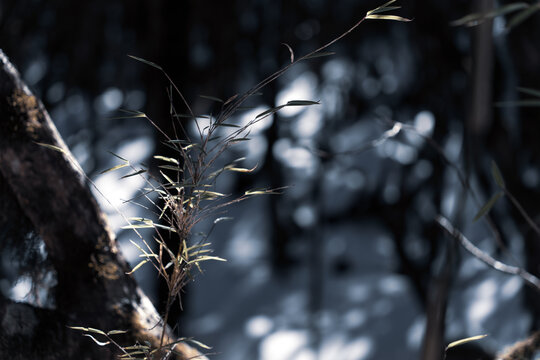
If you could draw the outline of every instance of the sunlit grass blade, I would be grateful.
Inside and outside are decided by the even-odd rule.
[[[66,151],[63,149],[61,147],[49,144],[41,143],[35,143],[38,145],[48,148],[52,150],[66,154]]]
[[[147,118],[146,114],[141,112],[141,113],[134,114],[129,116],[121,116],[107,118],[110,120],[119,120],[126,119],[143,118]]]
[[[128,163],[120,164],[107,169],[100,172],[100,174],[103,174],[120,169],[126,167],[130,165],[129,162]]]
[[[124,347],[124,350],[128,351],[133,350],[139,350],[146,349],[150,349],[150,346],[139,344],[135,345],[129,346]]]
[[[220,197],[227,196],[221,193],[212,191],[205,190],[201,190],[195,189],[197,190],[193,190],[193,193],[204,194],[212,195],[213,196]]]
[[[476,341],[484,338],[488,336],[489,335],[485,334],[483,335],[479,335],[466,338],[455,341],[451,343],[446,347],[445,351],[446,351],[451,348],[467,343],[474,341]]]
[[[185,341],[189,342],[197,346],[205,349],[210,350],[213,348],[199,341],[192,339],[185,339]]]
[[[92,339],[97,345],[101,346],[105,346],[110,344],[110,341],[108,341],[102,342],[98,340],[93,336],[89,334],[83,334],[83,336],[86,336]]]
[[[162,224],[153,223],[153,225],[154,227],[169,231],[174,233],[178,232],[173,227],[169,226],[161,225]]]
[[[120,228],[124,229],[141,229],[152,228],[155,226],[152,224],[133,224],[131,225],[127,225]]]
[[[146,356],[148,352],[143,350],[136,350],[138,351],[129,352],[125,354],[120,355],[119,358],[122,359],[127,359],[142,360],[146,360],[149,358]],[[146,355],[143,357],[137,357],[137,355]]]
[[[290,54],[290,62],[291,64],[294,63],[294,57],[295,59],[293,48],[292,50],[291,46],[286,43],[282,43],[282,45],[286,46]]]
[[[376,15],[372,14],[367,16],[366,15],[366,19],[370,19],[387,20],[397,21],[404,22],[409,22],[413,20],[411,19],[410,19],[394,15]]]
[[[83,331],[88,331],[88,328],[84,327],[76,326],[69,326],[67,327],[74,330]]]
[[[125,274],[129,275],[132,274],[145,264],[150,261],[149,259],[145,259],[141,261],[140,261],[133,269]]]
[[[148,253],[137,244],[137,243],[130,239],[129,241],[142,253],[142,255],[149,257],[150,257],[154,254],[150,254]]]
[[[68,328],[70,328],[74,330],[76,330],[88,332],[94,333],[102,335],[106,335],[107,334],[103,331],[95,328],[89,327],[72,326],[68,326]]]
[[[154,222],[150,219],[148,219],[140,217],[132,217],[128,218],[129,221],[133,221],[141,223],[150,224],[150,225]]]
[[[255,189],[253,190],[249,190],[244,193],[244,195],[248,196],[257,195],[264,195],[281,194],[278,190],[280,189]]]
[[[229,221],[234,219],[231,217],[221,217],[219,218],[218,218],[214,220],[214,224],[216,224],[223,221]]]
[[[216,256],[208,256],[204,255],[206,256],[201,256],[189,261],[188,264],[196,263],[206,261],[212,260],[215,261],[227,262],[227,260]]]
[[[254,171],[257,167],[257,165],[254,166],[254,167],[250,169],[245,168],[229,167],[224,168],[229,171],[244,173],[250,173]]]
[[[107,335],[111,335],[124,334],[129,332],[126,330],[112,330],[108,332],[107,331]]]
[[[201,250],[195,251],[191,253],[190,252],[190,257],[199,256],[200,254],[204,254],[211,253],[214,251],[210,249],[203,249]]]
[[[180,162],[176,159],[168,157],[161,156],[159,155],[155,155],[154,158],[160,160],[167,162],[173,163],[178,165],[179,163]]]
[[[175,184],[175,182],[163,172],[161,171],[160,170],[160,174],[167,180],[169,184]]]

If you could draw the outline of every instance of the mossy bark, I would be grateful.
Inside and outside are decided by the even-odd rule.
[[[118,342],[126,346],[147,341],[158,346],[162,328],[159,316],[149,300],[141,291],[132,277],[126,274],[129,270],[128,264],[119,252],[106,220],[101,212],[71,154],[62,140],[44,107],[21,80],[18,72],[0,49],[0,184],[0,210],[7,211],[1,217],[4,224],[12,220],[19,223],[22,218],[26,219],[19,234],[34,232],[43,240],[49,261],[54,269],[57,283],[52,292],[54,306],[46,308],[13,302],[0,294],[0,359],[113,359],[120,351],[112,346],[101,347],[67,326],[92,327],[106,331],[117,329],[128,330],[127,334],[118,338]],[[182,344],[177,350],[185,352],[184,358],[194,357],[193,350]],[[0,242],[25,240],[6,236],[0,230]],[[37,143],[55,145],[64,151],[52,150]],[[169,341],[173,333],[168,329]]]

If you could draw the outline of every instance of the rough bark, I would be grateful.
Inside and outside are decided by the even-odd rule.
[[[118,337],[118,342],[125,346],[147,342],[158,345],[162,329],[159,315],[149,300],[139,288],[133,278],[125,273],[130,270],[127,263],[117,249],[114,238],[103,215],[85,182],[83,174],[75,167],[74,160],[40,101],[34,96],[22,81],[17,71],[0,49],[0,183],[1,209],[11,209],[9,214],[2,214],[3,220],[25,218],[32,229],[44,242],[48,260],[55,270],[57,283],[53,289],[54,307],[46,308],[14,302],[0,295],[0,359],[113,359],[120,352],[113,346],[100,347],[67,326],[91,327],[107,331],[115,329],[129,330],[127,334]],[[193,358],[198,353],[182,343],[176,349],[184,354],[179,359]],[[65,152],[53,151],[36,143],[50,144],[62,148]],[[172,332],[167,328],[167,342],[173,338]],[[0,243],[5,240],[0,230]]]

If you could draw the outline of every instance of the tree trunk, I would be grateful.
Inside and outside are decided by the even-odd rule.
[[[125,273],[129,271],[128,264],[119,252],[106,220],[85,183],[84,177],[41,103],[22,82],[17,71],[0,49],[0,211],[0,242],[2,247],[9,241],[23,243],[25,238],[10,238],[3,229],[8,223],[23,224],[29,229],[17,229],[19,234],[33,232],[43,241],[48,259],[56,275],[56,284],[52,291],[53,305],[48,308],[15,302],[0,294],[0,359],[112,359],[121,352],[117,347],[110,345],[101,347],[68,326],[91,327],[106,331],[115,330],[128,330],[126,334],[113,337],[122,346],[148,343],[158,347],[162,330],[161,319],[150,301],[139,288],[133,278]],[[174,348],[179,352],[178,359],[194,358],[199,353],[183,343]],[[64,152],[57,151],[38,145],[39,142],[60,147]],[[167,327],[164,343],[172,341],[172,331]],[[100,334],[91,334],[100,341],[107,341]]]

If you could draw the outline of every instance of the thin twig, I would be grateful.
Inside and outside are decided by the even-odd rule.
[[[529,225],[535,232],[539,237],[540,235],[540,229],[538,226],[531,218],[516,198],[505,187],[503,190],[505,194],[516,208]]]
[[[367,15],[366,15],[350,28],[339,36],[326,44],[311,52],[303,56],[267,77],[229,105],[225,110],[223,114],[218,117],[218,122],[225,120],[236,111],[238,107],[242,105],[245,101],[245,100],[282,75],[292,67],[298,63],[311,57],[334,44],[352,32],[361,24],[366,20]]]
[[[472,187],[469,180],[461,170],[456,163],[452,162],[447,156],[442,148],[432,137],[422,134],[412,125],[401,123],[403,130],[412,132],[427,142],[441,157],[448,166],[454,170],[460,182],[470,195],[476,206],[481,207],[481,204],[476,193]],[[486,214],[483,218],[486,222],[494,237],[496,243],[505,253],[511,257],[513,261],[517,264],[518,262],[504,243],[500,234],[494,222],[489,214]],[[395,124],[395,121],[389,120],[389,122]]]
[[[534,275],[519,267],[508,265],[495,259],[491,256],[477,247],[461,233],[458,229],[453,226],[449,220],[441,215],[438,215],[436,219],[437,223],[451,236],[455,239],[470,253],[478,259],[495,269],[501,272],[519,276],[528,283],[540,291],[540,279]]]

